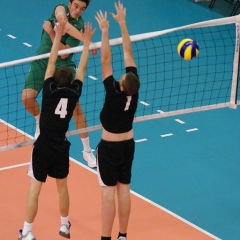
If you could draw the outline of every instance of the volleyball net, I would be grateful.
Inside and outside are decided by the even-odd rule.
[[[138,108],[134,120],[136,122],[200,111],[229,107],[236,108],[239,103],[238,87],[240,24],[240,16],[230,17],[207,21],[170,29],[131,36],[132,47],[141,83]],[[25,108],[21,99],[22,91],[26,77],[30,68],[31,61],[49,57],[49,54],[41,55],[0,64],[0,151],[32,144],[35,131],[35,119]],[[100,50],[96,56],[90,56],[85,77],[84,84],[80,101],[87,120],[88,127],[84,129],[77,129],[72,118],[67,135],[74,135],[82,132],[98,130],[102,127],[99,119],[99,115],[103,105],[105,93],[101,75]],[[122,46],[122,38],[110,39],[112,54],[112,64],[115,78],[119,79],[125,73],[124,68]],[[199,56],[190,61],[186,61],[180,58],[177,53],[178,42],[186,38],[194,39],[199,44]],[[62,51],[58,54],[75,53],[73,58],[77,67],[83,46]],[[91,45],[90,49],[101,47],[101,41]],[[41,107],[42,96],[40,91],[37,100]]]

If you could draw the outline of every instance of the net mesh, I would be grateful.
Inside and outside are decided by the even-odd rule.
[[[237,22],[237,16],[225,19],[205,22],[170,30],[131,36],[133,53],[135,58],[141,83],[139,103],[134,121],[139,121],[198,111],[223,107],[228,107],[237,103],[238,57],[239,26]],[[0,125],[0,150],[5,150],[14,147],[22,146],[30,143],[35,131],[35,119],[26,110],[21,100],[23,86],[33,57],[6,64],[0,64],[0,114],[1,118]],[[101,76],[100,51],[96,57],[90,56],[80,102],[87,119],[88,128],[83,130],[77,130],[72,118],[69,128],[68,136],[84,131],[90,131],[101,128],[99,117],[103,104],[105,94]],[[177,45],[183,38],[191,38],[197,41],[200,51],[198,57],[190,61],[186,61],[180,58],[177,53]],[[121,39],[110,40],[112,53],[112,63],[115,79],[118,80],[124,72],[123,57]],[[78,47],[70,51],[76,51],[72,60],[78,65],[82,47]],[[41,91],[36,98],[41,107]],[[95,45],[101,46],[100,42]],[[47,57],[44,55],[37,58]]]

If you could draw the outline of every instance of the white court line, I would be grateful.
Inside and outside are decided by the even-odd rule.
[[[147,141],[147,139],[146,138],[142,138],[144,139],[135,140],[136,143],[141,142]]]
[[[130,190],[132,194],[138,197],[148,203],[156,207],[169,214],[183,222],[211,237],[215,239],[216,240],[221,240],[221,239],[208,232],[201,228],[190,222],[178,215],[165,208],[150,200],[135,192],[131,190]],[[70,157],[70,160],[77,164],[78,165],[95,174],[97,174],[96,170],[94,170],[90,168],[86,165]],[[29,162],[26,163],[20,164],[19,164],[6,167],[2,168],[0,168],[0,171],[5,170],[11,169],[24,166],[29,164]],[[0,119],[0,122],[6,122]],[[19,133],[20,132],[24,132],[22,131],[18,129]],[[17,129],[16,127],[13,127],[16,131]],[[29,135],[25,133],[24,135]]]
[[[131,190],[130,190],[132,194],[136,196],[146,202],[158,208],[176,218],[192,227],[205,234],[215,239],[216,240],[221,240],[221,239],[208,232],[194,224],[185,219],[169,210],[154,202]],[[70,160],[77,164],[78,165],[95,174],[97,174],[96,170],[94,170],[90,168],[84,164],[70,157]],[[13,169],[11,168],[21,167],[29,164],[29,162],[27,163],[21,164],[10,166],[11,167],[0,168],[0,172],[2,170]]]
[[[90,76],[87,77],[90,78],[93,80],[97,80],[97,78],[93,76],[90,75]]]
[[[190,132],[196,131],[199,129],[197,128],[192,128],[194,129],[189,129],[185,131]]]
[[[173,134],[172,133],[168,133],[168,134],[159,135],[162,137],[166,137],[173,136]]]
[[[149,104],[143,101],[140,101],[140,103],[146,106],[149,106]]]
[[[185,124],[185,122],[179,119],[175,119],[175,121],[181,124]]]
[[[32,45],[28,43],[23,43],[24,45],[28,47],[32,47]]]
[[[0,118],[0,123],[2,123],[16,131],[20,133],[25,136],[26,136],[31,139],[33,139],[33,136],[32,136],[21,130],[9,123],[8,123],[5,121],[1,119]]]
[[[178,215],[165,208],[160,205],[159,205],[152,201],[133,191],[131,189],[131,193],[136,196],[152,205],[160,209],[169,214],[185,223],[209,236],[215,239],[216,240],[221,240],[221,239],[210,233],[194,224],[185,219]]]
[[[7,35],[7,36],[13,39],[16,39],[16,37],[10,34]]]
[[[0,168],[0,171],[11,169],[24,166],[29,165],[29,162],[26,163],[20,164],[19,164],[6,167]]]

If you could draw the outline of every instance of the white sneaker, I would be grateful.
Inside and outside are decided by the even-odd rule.
[[[19,230],[19,235],[18,240],[36,240],[36,239],[32,233],[33,232],[28,232],[28,233],[24,235],[22,234],[22,230],[23,229]]]
[[[124,237],[120,236],[117,240],[128,240]]]
[[[95,168],[97,167],[95,155],[94,157],[92,150],[88,151],[83,151],[83,159],[87,162],[89,167],[91,168]]]
[[[40,134],[40,131],[39,124],[36,123],[36,128],[34,136],[34,139],[37,139]]]
[[[69,221],[68,224],[69,222],[68,226],[63,224],[62,224],[60,228],[59,235],[61,235],[63,237],[71,239],[70,238],[70,230],[71,224]]]

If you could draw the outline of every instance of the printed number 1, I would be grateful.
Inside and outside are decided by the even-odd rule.
[[[124,111],[127,111],[129,109],[130,103],[132,99],[132,96],[128,96],[126,97],[127,99],[126,105]]]
[[[60,115],[60,118],[65,118],[67,114],[67,109],[68,99],[66,98],[61,98],[55,110],[55,114],[58,115]]]

